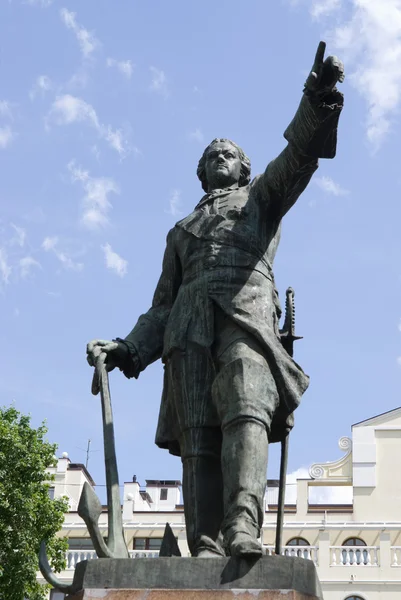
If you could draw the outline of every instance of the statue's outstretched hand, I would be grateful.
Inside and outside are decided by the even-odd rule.
[[[344,70],[344,66],[341,60],[335,56],[329,56],[324,61],[324,56],[326,47],[326,43],[321,41],[318,46],[313,66],[311,72],[308,77],[305,84],[305,92],[311,94],[316,95],[321,97],[334,91],[337,82],[343,83],[345,77]]]
[[[105,363],[107,371],[111,371],[116,367],[122,367],[126,362],[129,357],[129,352],[127,346],[119,342],[95,339],[87,344],[87,361],[91,367],[95,367],[98,358],[102,353],[106,354]]]

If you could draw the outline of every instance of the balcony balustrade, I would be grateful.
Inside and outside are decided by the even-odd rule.
[[[130,558],[157,558],[159,555],[159,551],[151,550],[130,550],[129,552]]]
[[[362,567],[379,566],[379,547],[373,546],[333,546],[330,548],[331,560],[331,566],[357,566]]]
[[[317,546],[294,546],[283,546],[281,551],[281,555],[285,556],[298,557],[306,559],[313,561],[316,566],[318,563],[318,550]],[[267,555],[271,555],[275,554],[274,550],[274,546],[264,546]]]
[[[330,551],[331,561],[330,566],[347,566],[360,567],[379,566],[379,547],[375,546],[331,546]],[[281,553],[284,556],[298,557],[313,561],[316,566],[318,565],[318,546],[283,546]],[[77,563],[84,560],[89,560],[97,558],[95,550],[69,550],[66,554],[67,565],[66,570],[74,570]],[[138,550],[129,550],[129,558],[155,558],[159,556],[159,551],[151,550]],[[391,567],[401,567],[401,546],[393,546],[391,549]],[[274,555],[274,546],[268,546],[264,546],[267,555]]]
[[[395,546],[391,547],[391,566],[394,567],[401,567],[401,546]]]
[[[66,554],[66,559],[67,563],[66,570],[74,570],[77,563],[85,560],[89,560],[96,559],[97,557],[95,550],[68,550]],[[130,558],[155,558],[159,556],[159,551],[143,550],[130,550],[129,553]]]
[[[97,557],[95,550],[68,550],[66,554],[66,561],[67,563],[66,570],[74,570],[77,563],[86,560],[96,559]]]

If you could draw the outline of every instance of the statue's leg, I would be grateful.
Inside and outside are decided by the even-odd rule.
[[[219,428],[199,428],[185,431],[181,438],[181,447],[183,470],[183,491],[187,538],[190,551],[192,556],[224,556],[220,531],[223,517],[223,487],[220,457],[221,449],[221,432]]]
[[[268,448],[268,436],[272,418],[279,402],[276,385],[265,356],[256,341],[234,323],[224,320],[217,339],[215,364],[218,370],[212,389],[213,399],[220,418],[223,436],[222,449],[222,466],[224,490],[224,517],[222,529],[225,545],[231,554],[243,556],[260,555],[262,551],[258,540],[263,522]]]
[[[221,466],[221,446],[222,436],[217,414],[212,404],[211,395],[211,387],[215,374],[214,362],[209,350],[198,345],[189,343],[185,351],[175,351],[168,361],[169,384],[171,388],[177,422],[177,432],[183,467],[183,487],[184,507],[188,545],[192,556],[224,555],[220,530],[223,517],[223,490]]]

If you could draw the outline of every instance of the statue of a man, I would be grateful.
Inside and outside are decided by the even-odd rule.
[[[292,415],[308,385],[308,378],[282,346],[279,331],[280,308],[272,267],[280,236],[281,220],[302,193],[318,166],[318,159],[335,157],[337,126],[344,96],[334,86],[344,78],[343,64],[335,57],[324,58],[325,44],[321,42],[298,109],[284,136],[288,144],[278,157],[268,164],[266,171],[250,181],[250,160],[236,144],[226,139],[215,139],[205,150],[199,162],[197,173],[205,193],[191,214],[176,224],[168,234],[162,270],[150,310],[142,315],[127,338],[113,341],[94,340],[88,344],[88,362],[93,366],[100,352],[107,352],[108,370],[118,366],[127,377],[136,377],[151,363],[161,357],[165,367],[164,386],[155,444],[181,457],[183,468],[183,494],[188,543],[192,556],[257,556],[263,553],[258,539],[263,521],[268,443],[281,440],[293,423]]]

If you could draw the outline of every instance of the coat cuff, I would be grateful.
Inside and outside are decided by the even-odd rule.
[[[115,341],[122,345],[126,348],[126,355],[124,359],[121,363],[117,365],[127,378],[131,378],[133,377],[138,378],[141,368],[139,357],[134,345],[126,340],[117,337],[114,341]]]
[[[324,96],[319,96],[305,91],[296,114],[284,134],[285,139],[295,147],[299,153],[314,158],[334,158],[336,153],[338,120],[343,106],[343,94],[335,89]]]

